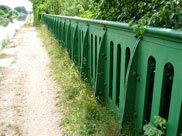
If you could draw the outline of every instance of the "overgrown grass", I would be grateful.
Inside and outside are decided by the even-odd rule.
[[[9,56],[5,53],[0,53],[0,59],[7,58]]]
[[[8,45],[8,48],[16,48],[18,46],[14,44],[12,45]]]
[[[30,27],[30,26],[34,24],[32,24],[33,16],[32,14],[31,14],[28,19],[28,21],[22,26],[25,27]]]
[[[60,101],[57,104],[60,108],[62,115],[61,121],[60,126],[61,124],[62,132],[63,136],[119,136],[119,123],[116,117],[111,113],[104,107],[103,107],[95,100],[91,86],[87,82],[82,80],[79,73],[77,68],[69,57],[68,53],[65,49],[61,47],[52,35],[47,29],[45,25],[41,25],[43,26],[38,27],[39,35],[50,56],[51,60],[50,66],[53,74],[53,78],[56,80],[58,85],[61,89],[58,93],[57,99]]]
[[[8,36],[7,37],[7,38],[2,40],[2,49],[5,48],[6,44],[7,45],[10,40]]]

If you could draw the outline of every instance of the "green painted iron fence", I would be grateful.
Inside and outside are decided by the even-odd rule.
[[[78,18],[45,14],[43,19],[48,28],[55,36],[62,46],[67,49],[71,57],[78,66],[82,76],[88,78],[95,91],[95,96],[110,109],[115,111],[115,112],[120,119],[122,126],[127,125],[128,122],[134,122],[136,129],[141,134],[143,125],[147,122],[154,121],[154,116],[159,115],[168,120],[167,136],[171,136],[180,135],[182,132],[182,31],[168,29],[149,27],[143,35],[136,35],[128,24],[113,22]]]

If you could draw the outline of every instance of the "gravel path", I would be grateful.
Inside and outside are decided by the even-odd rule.
[[[13,49],[13,53],[7,56],[15,59],[9,67],[0,68],[0,131],[0,136],[61,136],[61,131],[59,126],[60,114],[58,108],[54,105],[56,105],[56,91],[57,93],[56,85],[50,75],[49,65],[50,61],[49,57],[42,44],[40,40],[37,36],[37,32],[35,28],[31,27],[27,28],[22,28],[16,35],[12,40],[9,45],[8,52],[11,52]]]

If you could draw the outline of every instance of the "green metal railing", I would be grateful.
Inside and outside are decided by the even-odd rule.
[[[88,78],[95,91],[95,96],[99,98],[109,109],[114,110],[120,119],[123,127],[129,122],[133,121],[138,132],[142,132],[142,128],[145,123],[154,120],[154,116],[159,115],[168,120],[167,136],[171,136],[180,135],[182,132],[182,74],[182,31],[152,27],[146,28],[146,31],[143,36],[136,35],[128,24],[106,21],[86,19],[72,17],[52,15],[44,14],[44,22],[48,27],[49,30],[54,33],[57,39],[63,47],[67,48],[71,58],[73,59],[78,66],[80,71],[83,76]]]

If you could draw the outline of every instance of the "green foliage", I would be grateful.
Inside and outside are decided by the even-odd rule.
[[[26,16],[27,11],[26,10],[24,7],[16,7],[15,10],[13,10],[7,6],[1,5],[0,6],[0,26],[7,26],[9,23],[10,22],[14,19],[16,19],[20,20],[21,18],[25,18]]]
[[[19,6],[21,7],[15,7],[14,10],[18,11],[16,12],[27,14],[28,13],[25,7],[23,6]]]
[[[5,53],[0,53],[0,59],[8,57],[9,56]]]
[[[19,12],[17,10],[13,10],[11,11],[13,16],[14,14],[15,16],[19,15]]]
[[[94,18],[98,19],[116,21],[130,23],[130,27],[133,24],[138,24],[134,27],[134,31],[137,33],[143,34],[146,26],[165,27],[165,28],[182,29],[182,0],[141,0],[143,1],[137,0],[32,0],[34,9],[34,22],[41,22],[42,16],[40,16],[44,13],[54,14],[58,14],[70,16],[76,16],[88,18]]]
[[[60,2],[62,6],[60,9],[60,14],[70,16],[77,16],[89,18],[93,17],[93,11],[92,13],[93,8],[92,5],[94,4],[92,0],[69,0],[65,1],[61,0]]]
[[[99,9],[96,17],[99,19],[103,19],[115,21],[119,21],[123,22],[130,23],[130,27],[133,24],[138,24],[134,27],[134,31],[137,33],[143,34],[146,26],[164,27],[167,28],[179,29],[182,28],[182,1],[180,0],[150,0],[152,1],[146,0],[141,0],[143,1],[135,0],[100,0],[102,1],[95,0],[95,2],[99,4]]]
[[[140,33],[142,34],[144,31],[144,26],[152,26],[169,28],[178,29],[182,28],[182,10],[181,5],[182,7],[181,1],[175,0],[156,0],[152,0],[152,1],[150,4],[145,2],[140,2],[139,5],[138,4],[140,10],[144,10],[148,11],[140,18],[134,23],[137,23],[137,25],[134,29],[135,32]]]
[[[0,11],[0,16],[2,16],[6,14],[1,8]]]
[[[7,6],[3,5],[0,5],[0,9],[2,10],[6,13],[7,13],[12,10],[11,9],[11,8]]]
[[[61,8],[60,1],[58,0],[31,0],[32,4],[33,2],[33,7],[34,21],[34,25],[37,25],[41,23],[42,21],[42,16],[44,13],[55,14],[59,14],[60,6]]]
[[[19,14],[19,12],[15,10],[11,10],[11,9],[7,7],[6,9],[6,6],[1,5],[0,8],[0,17],[7,18],[9,18],[13,16],[18,16]]]
[[[151,0],[153,1],[145,0],[140,1],[136,0],[115,0],[111,1],[105,0],[103,0],[98,2],[100,5],[99,15],[98,17],[102,19],[112,20],[117,21],[128,22],[132,20],[136,23],[140,25],[144,25],[161,26],[175,28],[181,28],[182,24],[182,16],[181,18],[182,12],[182,7],[181,9],[182,4],[181,0]]]
[[[154,119],[155,117],[155,122],[153,123],[149,122],[148,124],[144,125],[143,129],[144,131],[144,135],[151,136],[165,136],[165,132],[167,127],[167,120],[164,120],[166,119],[159,117],[161,116],[155,116]]]
[[[2,44],[1,42],[2,45],[2,49],[7,45],[10,39],[9,40],[9,36],[7,36],[7,38],[2,40]]]
[[[38,24],[42,22],[42,16],[44,13],[53,14],[59,14],[69,16],[75,16],[80,17],[93,18],[95,17],[95,13],[97,9],[97,4],[95,4],[93,0],[32,0],[33,4],[34,20],[34,24]]]
[[[0,6],[0,17],[5,18],[7,18],[8,17],[11,10],[12,9],[7,6],[1,5]]]
[[[6,17],[5,19],[3,18],[0,22],[0,26],[4,26],[4,27],[8,25],[9,21]]]
[[[142,24],[144,25],[161,26],[163,26],[167,28],[181,28],[182,26],[182,16],[181,18],[182,12],[182,7],[181,9],[182,4],[181,1],[177,0],[152,0],[151,6],[150,4],[146,5],[146,7],[151,9],[153,10],[151,10],[145,14],[144,15],[138,22],[141,22],[143,18],[146,21]]]

